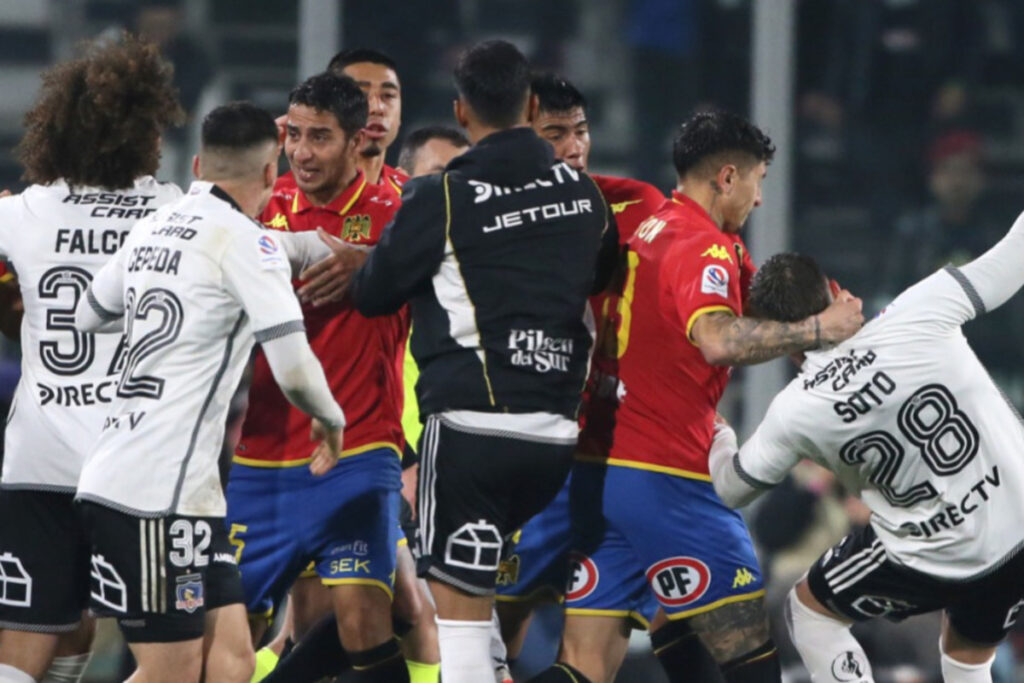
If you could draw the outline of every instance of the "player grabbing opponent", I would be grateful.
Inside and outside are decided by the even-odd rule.
[[[737,453],[735,434],[720,425],[711,454],[711,472],[716,492],[728,506],[745,505],[776,483],[803,457],[834,471],[845,489],[860,496],[872,511],[870,524],[826,552],[790,592],[786,623],[812,679],[871,683],[873,673],[861,647],[849,632],[850,623],[883,616],[896,619],[936,610],[945,611],[940,645],[943,679],[951,683],[988,683],[996,646],[1016,621],[1024,601],[1024,471],[1019,460],[1024,448],[1024,429],[1019,416],[986,372],[961,333],[962,324],[1001,305],[1024,285],[1024,214],[1001,242],[976,260],[958,269],[949,265],[905,291],[857,334],[832,350],[805,354],[799,375],[774,399],[761,425]],[[792,320],[823,311],[831,299],[828,283],[812,258],[784,253],[769,260],[753,282],[750,304],[757,314],[771,320]]]
[[[117,337],[79,333],[73,326],[73,312],[94,274],[118,248],[134,222],[180,196],[177,186],[155,182],[161,128],[184,119],[171,84],[171,70],[155,47],[127,37],[120,42],[91,48],[84,56],[55,66],[44,75],[41,93],[26,118],[27,129],[17,152],[31,186],[21,194],[0,199],[0,254],[17,268],[26,317],[11,314],[10,327],[21,330],[22,374],[5,434],[5,456],[0,484],[0,655],[0,682],[24,682],[57,676],[76,682],[85,670],[92,637],[93,620],[82,616],[88,602],[89,559],[87,538],[71,502],[89,446],[98,436],[115,390],[115,375],[124,354]]]

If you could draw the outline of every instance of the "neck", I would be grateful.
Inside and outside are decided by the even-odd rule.
[[[367,157],[360,154],[358,158],[358,165],[365,175],[369,184],[377,184],[381,181],[382,175],[382,171],[385,161],[386,149],[383,149],[379,155]]]
[[[243,213],[251,218],[256,219],[265,204],[266,192],[262,184],[250,181],[246,182],[223,180],[217,180],[212,183],[230,196],[240,208]]]
[[[344,174],[337,185],[317,191],[313,193],[304,193],[313,206],[321,207],[329,204],[339,197],[352,183],[358,174],[359,168],[354,166]]]
[[[676,187],[677,191],[692,200],[704,209],[718,227],[722,230],[723,220],[721,208],[721,195],[715,189],[710,182],[705,179],[688,178],[680,180]]]

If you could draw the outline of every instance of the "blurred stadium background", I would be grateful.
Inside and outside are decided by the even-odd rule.
[[[428,123],[451,123],[451,68],[461,47],[488,36],[511,39],[542,69],[553,70],[571,79],[590,100],[592,170],[644,179],[667,191],[674,183],[669,150],[674,127],[696,107],[718,106],[746,114],[773,137],[780,149],[765,184],[765,201],[744,233],[756,261],[784,248],[810,252],[873,313],[906,285],[946,262],[962,263],[994,243],[1024,204],[1024,2],[1017,0],[394,0],[0,0],[0,186],[19,191],[21,171],[10,153],[21,135],[21,118],[34,99],[42,69],[72,54],[80,40],[115,39],[126,28],[158,42],[172,62],[190,122],[166,134],[160,178],[186,184],[199,121],[207,110],[229,99],[248,98],[276,113],[284,110],[288,90],[302,78],[323,69],[341,47],[368,46],[385,51],[397,59],[403,92],[403,132]],[[771,582],[770,596],[775,603],[812,560],[853,525],[867,523],[863,507],[846,497],[824,473],[807,467],[749,515]],[[938,681],[937,619],[924,618],[900,625],[874,624],[860,631],[881,681]],[[978,353],[1018,408],[1024,404],[1021,342],[1024,337],[1024,297],[965,328]],[[780,362],[737,374],[721,409],[744,432],[751,428],[792,370]],[[554,655],[557,609],[536,625],[521,672],[543,667]],[[999,682],[1024,681],[1023,633],[1001,650],[995,673]],[[106,629],[92,668],[91,681],[117,680],[118,644]],[[0,341],[0,399],[4,413],[17,379],[18,346]],[[620,676],[621,681],[662,681],[639,636],[635,653]],[[778,620],[776,629],[790,681],[806,680]]]

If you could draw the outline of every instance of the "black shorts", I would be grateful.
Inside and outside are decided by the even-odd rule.
[[[74,494],[31,490],[0,489],[0,628],[43,633],[58,633],[73,631],[80,621],[83,610],[88,606],[89,586],[89,548],[85,530],[73,504]]]
[[[90,502],[80,502],[81,509],[91,542],[91,606],[96,615],[116,617],[127,642],[177,642],[203,637],[206,611],[236,603],[245,603],[234,549],[229,542],[223,519],[215,517],[191,517],[174,515],[150,519],[137,517]]]
[[[945,609],[955,630],[967,639],[980,644],[994,644],[1000,641],[1015,623],[1024,603],[1024,551],[1018,553],[1002,565],[982,577],[966,581],[945,580],[907,568],[888,559],[872,528],[868,526],[849,535],[822,556],[808,571],[808,582],[812,595],[834,612],[855,621],[862,621],[881,616],[896,621],[915,615]]]
[[[459,430],[435,414],[427,418],[421,442],[421,465],[418,494],[420,529],[419,576],[428,576],[473,595],[493,595],[505,541],[527,521],[550,503],[564,483],[572,466],[574,445],[531,440],[513,435],[485,435]]]

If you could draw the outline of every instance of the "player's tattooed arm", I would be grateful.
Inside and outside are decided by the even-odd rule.
[[[764,645],[770,637],[767,617],[763,597],[722,606],[691,618],[688,622],[717,662],[722,663],[736,659]]]
[[[691,337],[711,365],[740,365],[755,364],[783,356],[841,342],[856,333],[863,323],[860,300],[842,291],[839,297],[824,311],[801,321],[789,323],[739,316],[723,311],[711,311],[700,316],[692,326]]]

